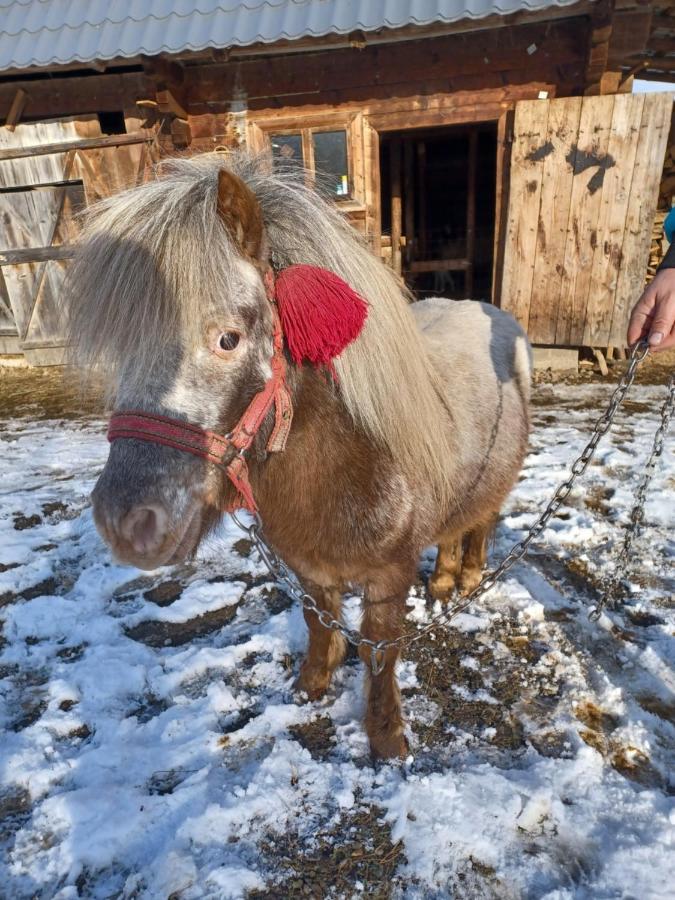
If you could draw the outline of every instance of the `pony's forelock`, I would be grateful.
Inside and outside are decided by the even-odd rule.
[[[68,276],[69,342],[78,363],[97,367],[114,380],[122,367],[142,379],[171,347],[186,346],[199,338],[194,332],[207,308],[226,301],[236,279],[238,256],[217,213],[218,170],[226,166],[249,185],[261,205],[273,265],[279,269],[299,262],[323,267],[341,276],[369,303],[369,314],[363,332],[335,362],[341,396],[352,420],[401,463],[411,479],[427,479],[442,499],[449,499],[448,468],[448,414],[441,397],[440,381],[423,338],[412,318],[407,292],[390,269],[375,257],[333,203],[324,200],[305,184],[304,174],[296,169],[273,172],[268,157],[234,154],[209,154],[162,164],[162,177],[104,200],[90,209],[80,247]]]

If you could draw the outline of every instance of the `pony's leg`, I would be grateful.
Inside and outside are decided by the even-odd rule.
[[[296,690],[306,692],[310,700],[317,700],[326,692],[335,669],[342,661],[345,655],[346,641],[339,632],[326,628],[318,619],[316,613],[305,609],[304,616],[309,632],[309,641],[308,650],[295,685]],[[319,609],[325,610],[333,617],[338,619],[341,613],[342,599],[339,589],[335,586],[323,587],[311,582],[305,581],[303,585],[306,591],[313,596]]]
[[[404,724],[402,715],[400,693],[395,673],[395,665],[400,653],[397,647],[387,649],[379,655],[379,662],[383,662],[383,669],[377,676],[372,673],[370,648],[361,646],[358,652],[366,666],[367,706],[365,720],[365,729],[368,736],[373,758],[388,758],[405,757],[408,752],[408,745],[403,732]],[[402,633],[408,587],[393,594],[371,587],[366,594],[361,630],[364,637],[377,641],[397,638]]]
[[[446,601],[450,599],[454,590],[462,568],[462,535],[448,531],[441,534],[438,540],[438,553],[434,572],[429,583],[429,590],[434,599]]]
[[[459,589],[461,593],[468,594],[477,587],[481,580],[487,557],[487,541],[494,527],[496,517],[490,519],[485,523],[478,525],[468,533],[465,538],[466,542],[459,581]]]

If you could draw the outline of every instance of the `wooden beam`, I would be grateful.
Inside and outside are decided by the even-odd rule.
[[[601,0],[591,17],[592,29],[589,42],[585,76],[585,95],[599,95],[601,91],[601,80],[608,67],[609,61],[610,44],[612,35],[615,0]]]
[[[28,100],[28,93],[21,88],[17,88],[5,122],[5,126],[8,131],[13,132],[22,115]]]
[[[143,72],[118,74],[110,72],[106,74],[67,78],[60,77],[0,83],[0,119],[6,118],[17,90],[22,89],[29,94],[31,119],[81,115],[91,113],[119,111],[143,97],[154,96],[154,85]]]
[[[71,245],[58,245],[53,246],[34,248],[14,249],[10,250],[0,251],[0,266],[45,262],[52,260],[59,260],[72,258],[75,254],[75,247]]]
[[[424,273],[440,271],[468,271],[471,266],[470,260],[463,258],[447,258],[436,260],[424,260],[413,262],[410,266],[410,271],[416,273]]]
[[[391,197],[391,233],[392,255],[392,267],[399,276],[402,270],[401,237],[402,230],[401,163],[401,143],[400,139],[393,139],[390,144]]]
[[[468,167],[467,178],[468,182],[467,189],[466,234],[466,258],[469,264],[466,269],[465,284],[465,297],[473,300],[474,286],[475,242],[476,201],[477,163],[478,137],[478,130],[474,128],[470,131],[469,142]]]
[[[160,111],[164,113],[173,115],[180,119],[187,120],[188,114],[185,108],[176,97],[171,89],[167,88],[156,92],[157,105]]]
[[[2,149],[0,151],[0,161],[16,159],[66,152],[73,150],[82,150],[135,144],[154,141],[154,135],[149,135],[145,133],[134,133],[132,134],[123,134],[54,143]]]

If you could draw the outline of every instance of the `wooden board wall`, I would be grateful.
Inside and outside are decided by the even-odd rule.
[[[642,290],[647,265],[651,232],[673,103],[673,94],[619,95],[521,102],[516,107],[500,304],[522,323],[534,343],[568,346],[623,346],[629,312]]]
[[[83,142],[103,142],[97,117],[93,117],[18,125],[15,131],[0,128],[0,152],[23,152],[22,148],[61,146],[59,152],[35,154],[0,160],[0,253],[6,255],[18,250],[23,258],[2,264],[3,280],[11,313],[11,323],[6,323],[7,311],[0,323],[6,333],[13,327],[22,350],[32,352],[34,361],[41,361],[40,351],[62,346],[64,339],[64,315],[62,289],[68,254],[65,250],[75,239],[79,230],[77,215],[84,206],[138,182],[148,176],[152,153],[145,142],[116,146],[77,147]]]

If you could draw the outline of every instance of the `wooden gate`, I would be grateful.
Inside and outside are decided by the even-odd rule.
[[[642,291],[647,267],[652,226],[673,106],[672,93],[651,93],[518,102],[515,113],[500,303],[526,328],[532,343],[567,346],[624,346],[629,312]]]
[[[144,178],[149,157],[146,145],[150,139],[147,134],[102,136],[96,117],[17,126],[16,132],[0,128],[0,270],[2,277],[0,295],[0,352],[23,352],[32,363],[47,364],[62,361],[65,319],[61,293],[67,260],[72,256],[72,244],[78,232],[77,214],[85,205]]]

